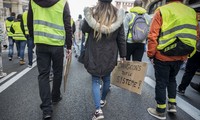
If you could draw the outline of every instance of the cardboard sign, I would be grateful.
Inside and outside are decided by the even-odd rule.
[[[66,85],[69,72],[71,62],[72,58],[71,55],[70,57],[66,59],[66,64],[64,66],[64,93],[66,90]]]
[[[197,12],[197,20],[200,21],[200,12]]]
[[[112,77],[111,82],[112,84],[117,86],[121,88],[123,88],[135,93],[140,94],[141,94],[141,92],[143,84],[147,69],[147,63],[143,62],[135,61],[126,61],[123,63],[118,62],[118,64],[114,69],[112,73]]]

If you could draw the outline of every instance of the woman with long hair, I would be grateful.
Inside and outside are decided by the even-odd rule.
[[[125,60],[126,54],[126,44],[124,32],[123,21],[125,14],[124,10],[119,10],[111,4],[112,0],[99,0],[96,5],[97,6],[91,7],[87,7],[84,9],[84,13],[85,17],[82,27],[82,32],[84,33],[88,33],[88,37],[87,39],[84,60],[84,65],[87,70],[92,76],[92,92],[96,110],[92,119],[93,120],[97,120],[105,118],[101,109],[106,103],[106,96],[109,90],[110,82],[110,75],[112,71],[117,64],[118,52],[119,50],[120,59],[122,62]],[[103,80],[102,94],[101,96],[100,87],[100,80]]]

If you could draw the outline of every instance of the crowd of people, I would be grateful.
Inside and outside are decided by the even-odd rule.
[[[125,60],[133,61],[142,61],[143,56],[145,51],[147,51],[147,56],[154,67],[156,80],[155,95],[156,107],[147,109],[149,114],[159,119],[166,119],[166,111],[172,113],[176,113],[176,93],[183,95],[189,85],[200,93],[200,83],[191,82],[193,77],[200,67],[200,23],[196,12],[200,12],[199,8],[195,10],[183,4],[181,0],[167,0],[167,4],[158,8],[155,12],[153,18],[148,15],[146,10],[142,7],[144,3],[140,0],[136,0],[133,7],[128,11],[116,8],[112,3],[112,0],[99,0],[95,6],[91,7],[85,7],[84,12],[84,17],[80,14],[76,22],[71,18],[69,4],[64,0],[49,0],[50,2],[43,0],[31,0],[29,3],[29,9],[22,14],[17,15],[13,12],[5,21],[6,28],[8,39],[8,60],[13,61],[14,45],[16,43],[17,55],[20,65],[24,65],[26,62],[24,58],[26,44],[28,48],[28,67],[32,68],[33,60],[33,52],[36,53],[38,73],[39,93],[42,102],[40,106],[43,113],[43,119],[51,119],[53,111],[52,105],[55,105],[63,99],[60,90],[63,72],[64,51],[68,60],[71,57],[73,48],[76,57],[84,64],[85,68],[91,76],[92,80],[92,91],[95,109],[92,120],[97,120],[105,118],[102,109],[107,103],[106,96],[110,89],[111,72],[117,64],[118,58],[122,64]],[[184,61],[186,61],[185,73],[182,78],[181,84],[177,86],[176,77]],[[52,82],[53,80],[52,92],[50,88],[49,77],[51,70],[53,75]],[[35,52],[33,50],[36,45]],[[102,89],[99,88],[102,84]],[[3,33],[1,28],[0,32]]]

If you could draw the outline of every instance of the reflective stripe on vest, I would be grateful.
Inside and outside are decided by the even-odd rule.
[[[14,21],[10,21],[6,20],[6,26],[7,34],[8,36],[12,36],[13,34],[14,33],[10,32],[11,25],[12,25]]]
[[[24,28],[26,36],[27,35],[29,35],[29,33],[27,25],[27,18],[28,12],[26,11],[24,12],[22,17],[23,17]]]
[[[66,3],[66,0],[61,0],[54,5],[50,7],[46,8],[43,8],[38,5],[32,0],[31,1],[31,3],[34,16],[33,20],[34,26],[34,43],[39,43],[51,45],[58,46],[63,46],[65,42],[65,32],[63,19],[63,15],[64,7]]]
[[[132,34],[131,33],[132,25],[136,16],[133,12],[132,14],[132,18],[130,22],[129,21],[129,26],[128,39],[131,39],[132,41]]]
[[[161,31],[159,40],[159,44],[157,47],[158,50],[162,50],[163,49],[167,46],[173,43],[177,38],[177,37],[184,43],[192,47],[194,47],[194,50],[192,54],[196,51],[196,44],[197,34],[196,25],[197,27],[196,13],[194,10],[186,6],[179,2],[174,2],[163,6],[159,8],[162,15],[162,17],[163,23],[161,27]],[[182,12],[183,11],[185,12]]]
[[[20,23],[19,21],[15,22],[14,22],[12,26],[13,30],[14,28],[15,33],[13,35],[13,39],[16,40],[26,40],[26,39],[23,33],[21,28]]]

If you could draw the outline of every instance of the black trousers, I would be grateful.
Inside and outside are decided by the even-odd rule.
[[[156,78],[155,95],[155,99],[157,103],[157,104],[161,105],[166,104],[166,88],[168,93],[168,98],[173,99],[177,98],[176,97],[176,89],[177,85],[176,80],[176,75],[178,74],[180,67],[183,62],[184,61],[171,61],[167,62],[165,61],[161,61],[157,59],[154,59],[155,79]],[[165,112],[165,108],[160,109],[160,108],[157,107],[157,111],[162,113]]]
[[[44,114],[51,112],[52,112],[52,99],[55,100],[59,98],[61,93],[60,92],[60,88],[62,80],[63,64],[64,52],[64,48],[61,46],[52,46],[41,44],[37,44],[36,47],[37,63],[39,75],[38,78],[39,85],[39,89],[40,97],[42,101],[42,103],[40,106],[43,111],[43,115]],[[51,66],[51,61],[52,63],[53,73],[54,75],[53,80],[52,91],[51,93],[49,77]]]
[[[132,61],[141,61],[144,53],[145,45],[144,43],[127,43],[127,53],[126,60],[131,60],[131,55],[132,57]]]
[[[180,90],[186,90],[186,89],[190,83],[192,79],[195,74],[195,73],[200,67],[200,52],[196,52],[192,57],[187,60],[185,72],[182,78],[181,84],[178,86],[179,91]]]

